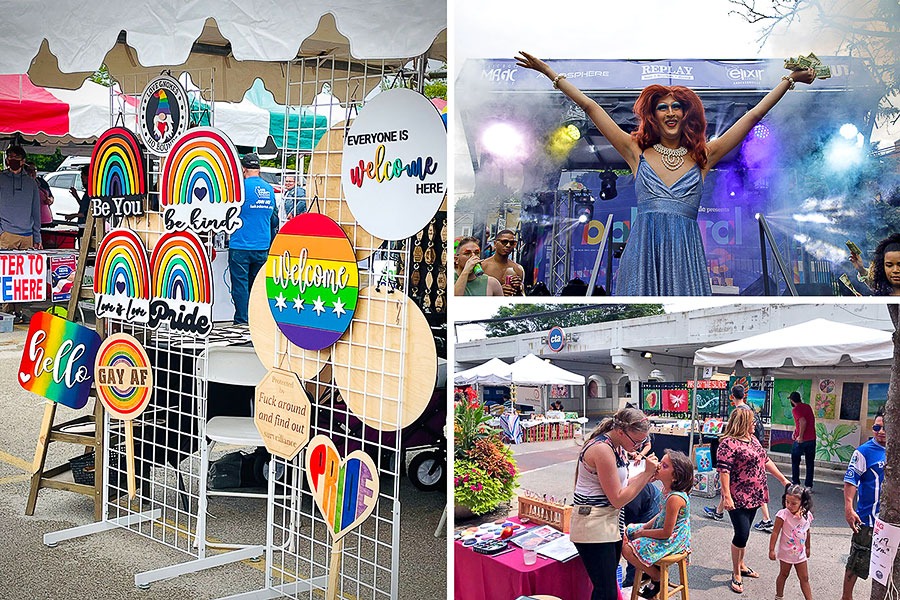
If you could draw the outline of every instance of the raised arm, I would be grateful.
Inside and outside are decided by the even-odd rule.
[[[585,459],[597,472],[598,480],[604,493],[615,508],[622,508],[637,496],[643,487],[649,483],[656,472],[658,461],[654,455],[650,455],[645,461],[645,469],[642,473],[629,478],[626,486],[622,486],[617,472],[615,456],[612,449],[606,443],[595,443],[585,453]]]
[[[708,159],[706,170],[710,169],[741,142],[751,130],[785,94],[789,90],[794,87],[795,82],[810,84],[816,77],[814,69],[809,69],[792,72],[784,78],[755,106],[745,114],[721,136],[708,143]]]
[[[521,50],[515,58],[519,66],[537,71],[552,81],[557,88],[584,110],[586,114],[597,127],[601,133],[627,162],[634,172],[637,167],[640,154],[640,150],[629,134],[621,129],[602,107],[582,92],[562,75],[557,74],[547,63]]]

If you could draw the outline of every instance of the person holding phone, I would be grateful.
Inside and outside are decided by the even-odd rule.
[[[872,541],[872,533],[880,507],[880,493],[884,485],[886,454],[886,432],[884,426],[884,407],[881,407],[876,414],[872,428],[873,437],[855,450],[850,460],[844,479],[844,507],[846,521],[853,531],[850,552],[846,565],[841,600],[853,600],[853,589],[858,578],[868,579]],[[853,506],[854,496],[856,500],[855,511]]]

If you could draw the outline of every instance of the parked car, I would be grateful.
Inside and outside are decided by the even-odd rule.
[[[50,186],[54,201],[50,208],[53,214],[54,221],[66,221],[63,215],[77,213],[79,210],[78,202],[69,191],[73,186],[81,195],[84,191],[79,170],[66,170],[64,171],[58,171],[48,174],[44,178]]]
[[[79,170],[82,166],[90,163],[91,157],[89,156],[67,156],[59,166],[57,170],[59,171],[70,170]]]

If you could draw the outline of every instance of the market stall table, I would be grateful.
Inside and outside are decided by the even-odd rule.
[[[592,585],[581,559],[577,556],[565,562],[561,562],[538,555],[535,565],[524,565],[523,549],[511,544],[512,551],[492,556],[477,553],[458,540],[454,544],[454,599],[459,600],[512,600],[520,596],[543,594],[554,595],[567,600],[590,600]],[[515,518],[511,518],[514,523],[519,521]]]

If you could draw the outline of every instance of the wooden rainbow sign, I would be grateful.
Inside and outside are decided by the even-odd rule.
[[[306,453],[306,475],[316,503],[329,528],[332,538],[335,542],[364,521],[374,510],[379,491],[379,476],[373,460],[365,453],[359,450],[352,452],[343,461],[331,440],[323,435],[318,435],[309,442]]]
[[[271,245],[266,266],[266,288],[270,310],[279,328],[292,343],[306,350],[321,350],[334,344],[349,327],[356,307],[359,291],[359,275],[354,251],[343,229],[329,217],[319,213],[305,213],[290,220],[281,229]]]
[[[104,132],[99,138],[93,149],[89,170],[87,192],[91,198],[93,216],[106,218],[139,215],[143,213],[143,199],[147,192],[146,171],[143,156],[136,137],[130,130],[120,127],[114,127]]]
[[[152,299],[150,305],[149,325],[154,328],[164,321],[168,323],[170,329],[206,336],[212,328],[212,284],[209,259],[199,238],[191,232],[170,232],[160,237],[154,248],[150,261],[152,271]]]
[[[231,140],[220,130],[209,127],[200,127],[189,130],[176,140],[165,160],[162,168],[160,188],[165,230],[190,230],[198,232],[225,232],[232,233],[238,229],[242,222],[239,216],[244,199],[243,179],[238,154]]]
[[[112,318],[135,323],[145,323],[149,322],[150,296],[150,272],[145,248],[140,238],[130,229],[121,228],[112,230],[105,235],[98,249],[95,267],[94,285],[96,316],[100,318]]]
[[[94,375],[94,362],[100,343],[99,335],[92,329],[42,311],[35,313],[31,320],[19,368],[18,381],[24,389],[69,407],[78,409],[86,406]]]

